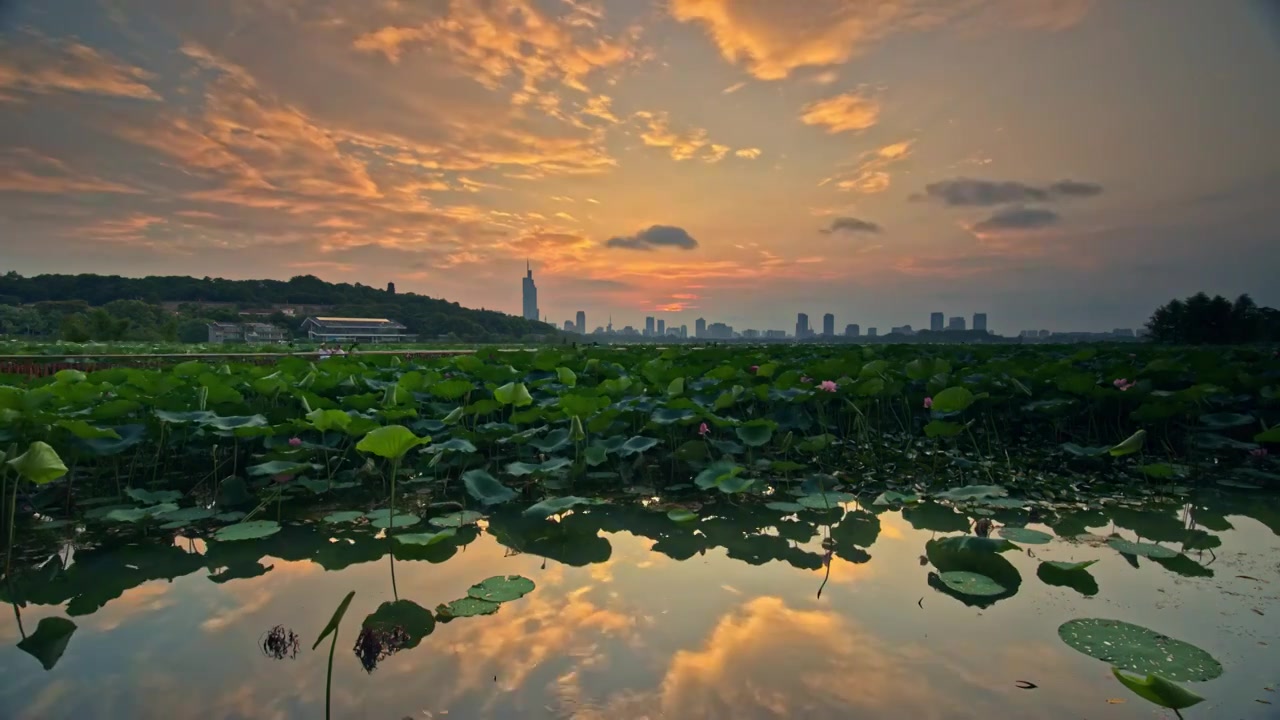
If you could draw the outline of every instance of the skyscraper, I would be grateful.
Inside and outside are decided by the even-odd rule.
[[[654,336],[655,324],[655,319],[652,315],[645,318],[645,327],[644,334],[646,337],[650,337]]]
[[[857,324],[847,324],[844,335],[847,337],[860,337],[860,326]]]
[[[704,318],[698,318],[695,323],[695,337],[700,338],[704,337],[706,333],[706,328],[707,324]]]
[[[666,331],[665,324],[665,320],[661,318],[657,320],[656,332],[657,336],[661,337],[665,337]]]
[[[972,329],[976,331],[980,331],[987,332],[987,313],[975,313],[973,316],[973,320]]]
[[[795,336],[798,340],[808,336],[810,331],[808,317],[806,313],[798,313],[795,328]]]
[[[930,316],[930,330],[934,332],[940,332],[944,330],[944,313],[940,312],[933,312]]]
[[[523,278],[522,297],[523,303],[523,317],[528,320],[534,321],[538,321],[540,317],[537,300],[537,289],[533,279],[531,267],[527,261],[527,272],[525,278]]]
[[[959,316],[949,318],[947,329],[950,330],[955,330],[962,331],[966,329],[964,316]]]
[[[584,311],[579,310],[576,314],[576,329],[579,334],[586,334],[587,331],[586,326],[586,315]]]
[[[835,336],[835,318],[833,313],[826,313],[823,317],[823,336],[829,338]]]

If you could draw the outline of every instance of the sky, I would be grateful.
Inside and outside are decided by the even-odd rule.
[[[0,271],[286,279],[300,274],[400,289],[519,315],[526,259],[533,265],[542,314],[557,325],[584,309],[589,325],[642,326],[647,314],[692,327],[697,317],[745,328],[791,330],[797,313],[834,313],[838,325],[927,327],[929,312],[988,313],[994,332],[1139,327],[1162,302],[1203,290],[1280,306],[1280,14],[1262,0],[359,0],[0,0]]]

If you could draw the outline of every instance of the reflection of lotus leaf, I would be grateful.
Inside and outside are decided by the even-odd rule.
[[[403,544],[425,546],[429,546],[437,544],[455,536],[457,531],[451,528],[447,528],[435,533],[426,533],[404,534],[396,535],[394,539]]]
[[[442,604],[437,607],[436,612],[443,619],[494,614],[500,607],[499,603],[468,596],[454,600],[447,604]]]
[[[798,498],[797,503],[807,508],[820,510],[831,509],[839,509],[841,504],[851,502],[856,500],[856,496],[845,492],[828,492],[808,495]]]
[[[940,578],[948,587],[956,591],[967,595],[984,596],[992,596],[1004,593],[1006,589],[987,576],[972,572],[964,571],[941,572]]]
[[[971,525],[968,518],[947,505],[931,502],[923,502],[904,508],[901,512],[903,518],[915,528],[919,530],[928,530],[936,532],[944,532],[967,531]]]
[[[1112,538],[1107,541],[1108,545],[1119,552],[1130,555],[1148,557],[1153,559],[1168,558],[1173,558],[1180,554],[1176,551],[1159,545],[1148,543],[1134,542],[1117,538]]]
[[[990,485],[973,485],[952,489],[935,494],[936,498],[956,501],[975,500],[985,498],[1003,497],[1008,494],[1006,489],[1000,486]]]
[[[496,603],[509,602],[520,598],[535,589],[535,584],[532,580],[516,575],[498,576],[491,577],[469,588],[468,593],[469,597]]]
[[[434,630],[436,620],[432,613],[414,602],[406,600],[399,600],[391,602],[384,602],[371,614],[365,618],[362,627],[380,631],[402,630],[409,636],[407,641],[396,650],[409,649],[415,647]]]
[[[431,518],[428,522],[432,525],[438,527],[451,527],[456,528],[472,524],[479,520],[485,518],[484,514],[474,511],[468,510],[464,510],[445,515]]]
[[[1084,562],[1072,563],[1057,561],[1046,561],[1041,563],[1037,569],[1037,577],[1047,585],[1071,588],[1086,596],[1092,596],[1097,594],[1099,589],[1096,579],[1085,568],[1098,561],[1093,560]]]
[[[255,520],[224,526],[214,533],[214,539],[221,541],[232,541],[258,539],[272,535],[280,531],[280,526],[276,521],[266,520]]]
[[[1001,537],[1005,538],[1012,541],[1028,544],[1045,544],[1050,542],[1053,536],[1043,532],[1032,529],[1017,527],[1003,527],[998,531]]]
[[[77,626],[74,622],[61,617],[47,617],[40,620],[35,631],[18,643],[18,648],[36,658],[46,671],[51,670],[63,654]]]
[[[1209,681],[1222,675],[1222,665],[1207,652],[1191,644],[1171,638],[1144,627],[1116,620],[1088,618],[1070,620],[1059,627],[1058,634],[1067,645],[1080,652],[1122,669],[1144,674],[1158,674],[1172,681]]]

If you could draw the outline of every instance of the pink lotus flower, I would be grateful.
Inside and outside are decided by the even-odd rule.
[[[294,476],[290,474],[285,473],[283,474],[277,474],[272,477],[273,481],[279,484],[283,484],[289,482]]]
[[[759,365],[753,365],[748,368],[748,371],[752,374],[753,374],[757,373],[759,369]]]
[[[800,378],[800,382],[805,384],[812,383],[813,379],[807,376],[803,376]]]
[[[298,447],[302,445],[302,440],[298,437],[292,437],[288,440],[288,444],[293,447]]]
[[[933,405],[933,401],[932,397],[926,397],[923,402],[923,407],[926,409],[931,409]]]
[[[707,436],[710,432],[710,428],[706,422],[702,422],[698,428],[698,432],[699,436],[703,437]]]
[[[1113,383],[1114,386],[1121,391],[1126,391],[1136,385],[1136,382],[1132,382],[1124,378],[1117,378]]]
[[[837,391],[837,382],[830,380],[825,380],[820,383],[818,388],[819,390],[833,393]]]
[[[1250,455],[1254,457],[1266,457],[1270,454],[1266,448],[1257,448],[1250,451]]]

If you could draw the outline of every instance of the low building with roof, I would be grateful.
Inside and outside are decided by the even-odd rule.
[[[332,342],[343,343],[352,342],[371,343],[410,342],[415,340],[415,336],[407,332],[407,327],[399,322],[384,318],[312,317],[308,317],[302,324],[302,329],[307,331],[308,338],[316,342]]]
[[[288,333],[285,329],[271,324],[251,322],[247,323],[234,323],[214,322],[207,325],[209,343],[226,343],[233,342],[251,344],[264,344],[286,342],[289,338]]]

